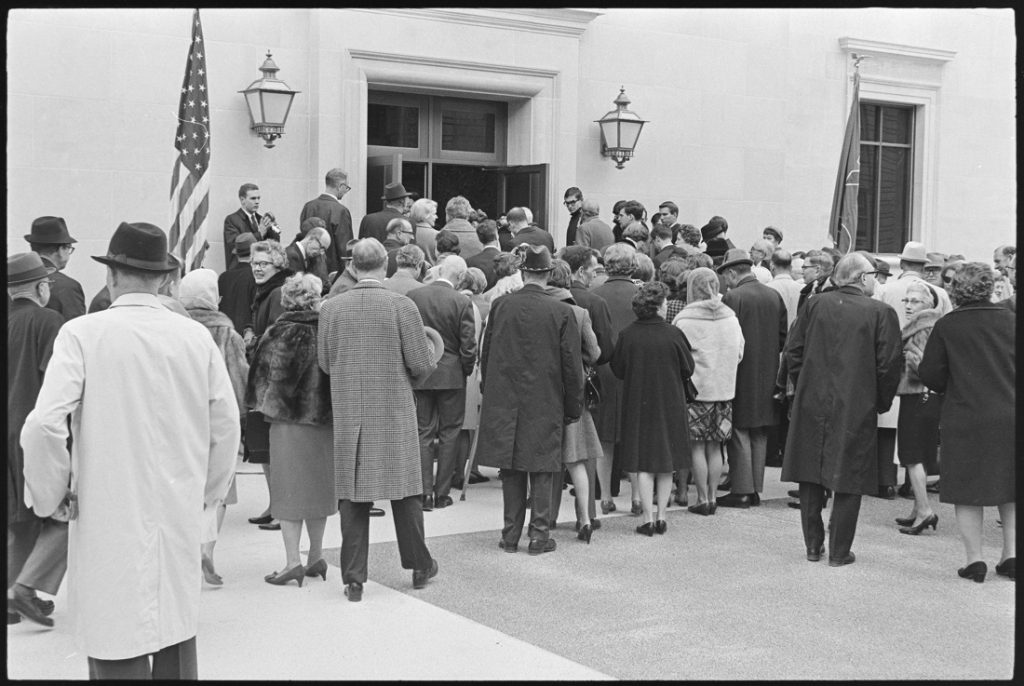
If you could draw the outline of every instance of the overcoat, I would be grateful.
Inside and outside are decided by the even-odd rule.
[[[467,260],[477,254],[482,250],[483,246],[479,239],[473,226],[468,220],[461,218],[449,218],[443,228],[457,234],[459,239],[460,256]],[[435,264],[442,257],[438,256]]]
[[[221,299],[218,305],[218,310],[230,318],[238,334],[244,334],[245,328],[252,328],[252,310],[251,306],[256,294],[257,286],[249,263],[242,263],[234,268],[225,270],[218,277],[218,289]]]
[[[628,275],[609,276],[604,283],[589,292],[603,299],[607,304],[610,317],[611,333],[610,349],[614,350],[619,333],[636,319],[632,307],[632,299],[638,288]],[[598,366],[598,371],[602,394],[601,403],[593,415],[601,440],[614,443],[619,441],[621,419],[620,400],[622,381],[614,375],[608,364]]]
[[[34,515],[24,502],[23,452],[19,438],[25,419],[35,404],[51,354],[54,340],[65,319],[56,311],[43,307],[31,300],[18,297],[10,302],[8,311],[7,354],[8,362],[7,461],[7,524],[34,520]]]
[[[412,383],[429,375],[435,368],[419,311],[409,298],[385,289],[377,280],[363,280],[343,293],[322,302],[317,351],[320,368],[329,375],[334,429],[335,487],[337,499],[365,502],[380,499],[394,500],[422,494],[422,479],[416,414]]]
[[[86,314],[86,308],[83,290],[79,282],[58,270],[50,275],[51,282],[50,295],[46,307],[60,313],[66,321]],[[50,267],[56,266],[48,257],[41,256],[44,265]]]
[[[428,377],[414,384],[414,390],[460,389],[466,387],[466,379],[473,370],[477,353],[476,330],[472,302],[468,296],[456,290],[448,281],[437,280],[427,285],[410,291],[406,294],[417,306],[424,324],[437,330],[444,342],[444,352],[435,369]]]
[[[244,414],[245,410],[244,398],[249,371],[249,367],[245,353],[245,346],[241,335],[235,330],[229,317],[220,311],[198,307],[190,307],[185,309],[192,319],[204,325],[210,333],[225,361],[226,367],[235,395],[238,405],[240,414]]]
[[[779,355],[786,341],[787,329],[787,314],[785,304],[778,292],[760,283],[754,274],[746,276],[723,296],[722,302],[736,313],[744,338],[743,356],[737,369],[735,395],[733,401],[733,427],[742,429],[775,425],[779,419],[773,395],[779,368]]]
[[[266,330],[278,317],[284,310],[281,300],[281,287],[286,279],[293,274],[290,270],[281,269],[262,284],[257,284],[254,298],[251,305],[251,325],[256,336],[261,336]]]
[[[877,435],[877,415],[890,409],[903,368],[902,340],[898,320],[892,308],[865,295],[855,287],[843,286],[835,290],[821,293],[808,300],[795,321],[784,351],[788,374],[796,387],[781,476],[783,481],[816,483],[837,492],[872,495],[878,493]]]
[[[318,217],[325,221],[327,230],[331,233],[331,244],[325,253],[328,272],[338,271],[344,267],[343,259],[347,244],[353,237],[351,213],[347,207],[341,203],[339,199],[332,194],[326,192],[305,203],[300,213],[299,225],[309,217]]]
[[[930,389],[944,394],[940,420],[941,440],[940,474],[942,478],[941,501],[957,504],[987,506],[1015,502],[1015,381],[1015,314],[999,304],[980,303],[963,305],[937,321],[928,340],[918,370],[919,377]]]
[[[201,585],[200,548],[204,507],[211,507],[227,493],[239,445],[239,412],[222,356],[203,325],[167,310],[152,294],[122,294],[107,310],[68,321],[59,332],[36,405],[28,417],[20,438],[25,451],[26,491],[38,515],[50,517],[66,494],[71,473],[77,490],[78,517],[69,524],[68,574],[68,607],[80,651],[91,657],[115,661],[149,654],[197,635]],[[70,457],[67,449],[68,415],[74,440]]]
[[[391,219],[400,218],[404,216],[399,210],[389,206],[379,211],[367,214],[361,220],[358,232],[358,238],[363,239],[373,237],[383,244],[386,238],[387,233],[386,228]]]
[[[481,351],[482,403],[477,456],[480,465],[530,472],[555,472],[562,469],[561,455],[564,418],[580,418],[583,408],[583,385],[581,347],[581,334],[571,307],[554,299],[536,284],[526,284],[520,290],[495,299],[492,303]]]
[[[622,467],[628,472],[667,473],[690,465],[690,445],[684,383],[694,372],[694,362],[685,333],[659,317],[635,321],[619,334],[610,365],[616,376],[623,380],[621,433]]]

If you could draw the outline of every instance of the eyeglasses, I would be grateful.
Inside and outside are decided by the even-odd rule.
[[[265,269],[268,267],[273,266],[273,263],[269,261],[251,261],[251,266],[255,268]]]
[[[69,253],[73,253],[75,250],[75,246],[74,246],[70,244],[66,244],[61,247],[66,247]]]
[[[876,275],[879,273],[876,269],[872,271],[865,271],[861,273],[862,277],[864,275]]]
[[[562,203],[567,206],[575,204],[578,202],[582,202],[581,201],[580,199],[572,199],[570,200],[566,200]]]

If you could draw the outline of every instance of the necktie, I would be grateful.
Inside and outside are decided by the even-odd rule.
[[[250,216],[250,222],[252,229],[252,231],[258,238],[259,234],[259,228],[256,213],[252,213]]]

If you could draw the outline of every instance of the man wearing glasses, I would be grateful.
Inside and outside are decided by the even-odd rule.
[[[32,223],[30,234],[24,236],[32,251],[40,256],[45,266],[56,269],[51,278],[50,296],[46,306],[62,315],[65,321],[86,314],[86,309],[83,290],[79,282],[62,273],[75,249],[73,243],[78,241],[69,235],[65,221],[62,217],[45,216],[35,219]]]
[[[325,191],[319,196],[305,203],[300,215],[300,223],[311,217],[317,217],[323,220],[326,228],[331,237],[330,246],[325,246],[326,267],[330,274],[340,273],[344,266],[343,260],[345,247],[353,238],[351,213],[348,208],[341,203],[341,199],[351,188],[347,181],[347,172],[339,168],[334,168],[327,172],[325,178]]]
[[[397,272],[397,253],[400,248],[412,242],[415,237],[415,231],[410,221],[402,217],[396,217],[389,221],[385,229],[386,234],[383,244],[388,256],[386,275],[389,278]]]
[[[565,191],[563,204],[570,213],[570,218],[566,235],[566,246],[575,245],[577,229],[582,219],[582,214],[583,198],[582,191],[576,187],[570,187]]]
[[[302,223],[295,241],[284,249],[289,263],[289,268],[294,272],[305,272],[315,275],[321,279],[325,292],[330,288],[325,256],[331,245],[332,239],[325,227],[324,221],[318,217],[311,217]]]

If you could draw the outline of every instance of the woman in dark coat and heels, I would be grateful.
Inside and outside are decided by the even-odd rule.
[[[287,279],[282,289],[282,303],[285,310],[267,330],[258,344],[251,368],[246,400],[250,407],[261,412],[270,423],[269,434],[271,469],[271,510],[280,521],[287,560],[282,570],[265,576],[267,583],[280,585],[296,579],[300,588],[305,576],[319,575],[326,579],[327,564],[322,558],[322,543],[327,517],[338,510],[334,492],[333,419],[329,377],[319,368],[317,347],[319,306],[323,284],[316,275],[301,273]],[[303,521],[306,525],[309,542],[307,566],[302,566],[299,547]]]
[[[672,486],[672,472],[689,466],[690,452],[685,383],[694,371],[694,363],[688,341],[682,331],[665,321],[668,287],[659,282],[649,282],[641,286],[631,302],[637,319],[619,334],[610,365],[615,376],[623,380],[621,402],[621,443],[624,469],[637,474],[644,523],[635,530],[650,537],[655,533],[663,534],[668,529],[665,517]],[[654,515],[654,482],[657,481],[657,521]]]
[[[979,262],[968,262],[955,273],[948,292],[956,308],[937,322],[927,343],[918,370],[921,380],[932,390],[944,394],[941,412],[942,448],[940,467],[942,485],[940,501],[954,504],[957,522],[964,545],[967,565],[957,571],[962,578],[983,582],[987,571],[982,552],[983,506],[997,506],[1002,521],[1003,547],[996,573],[1015,580],[1015,314],[1003,306],[989,302],[995,284],[990,266]]]

